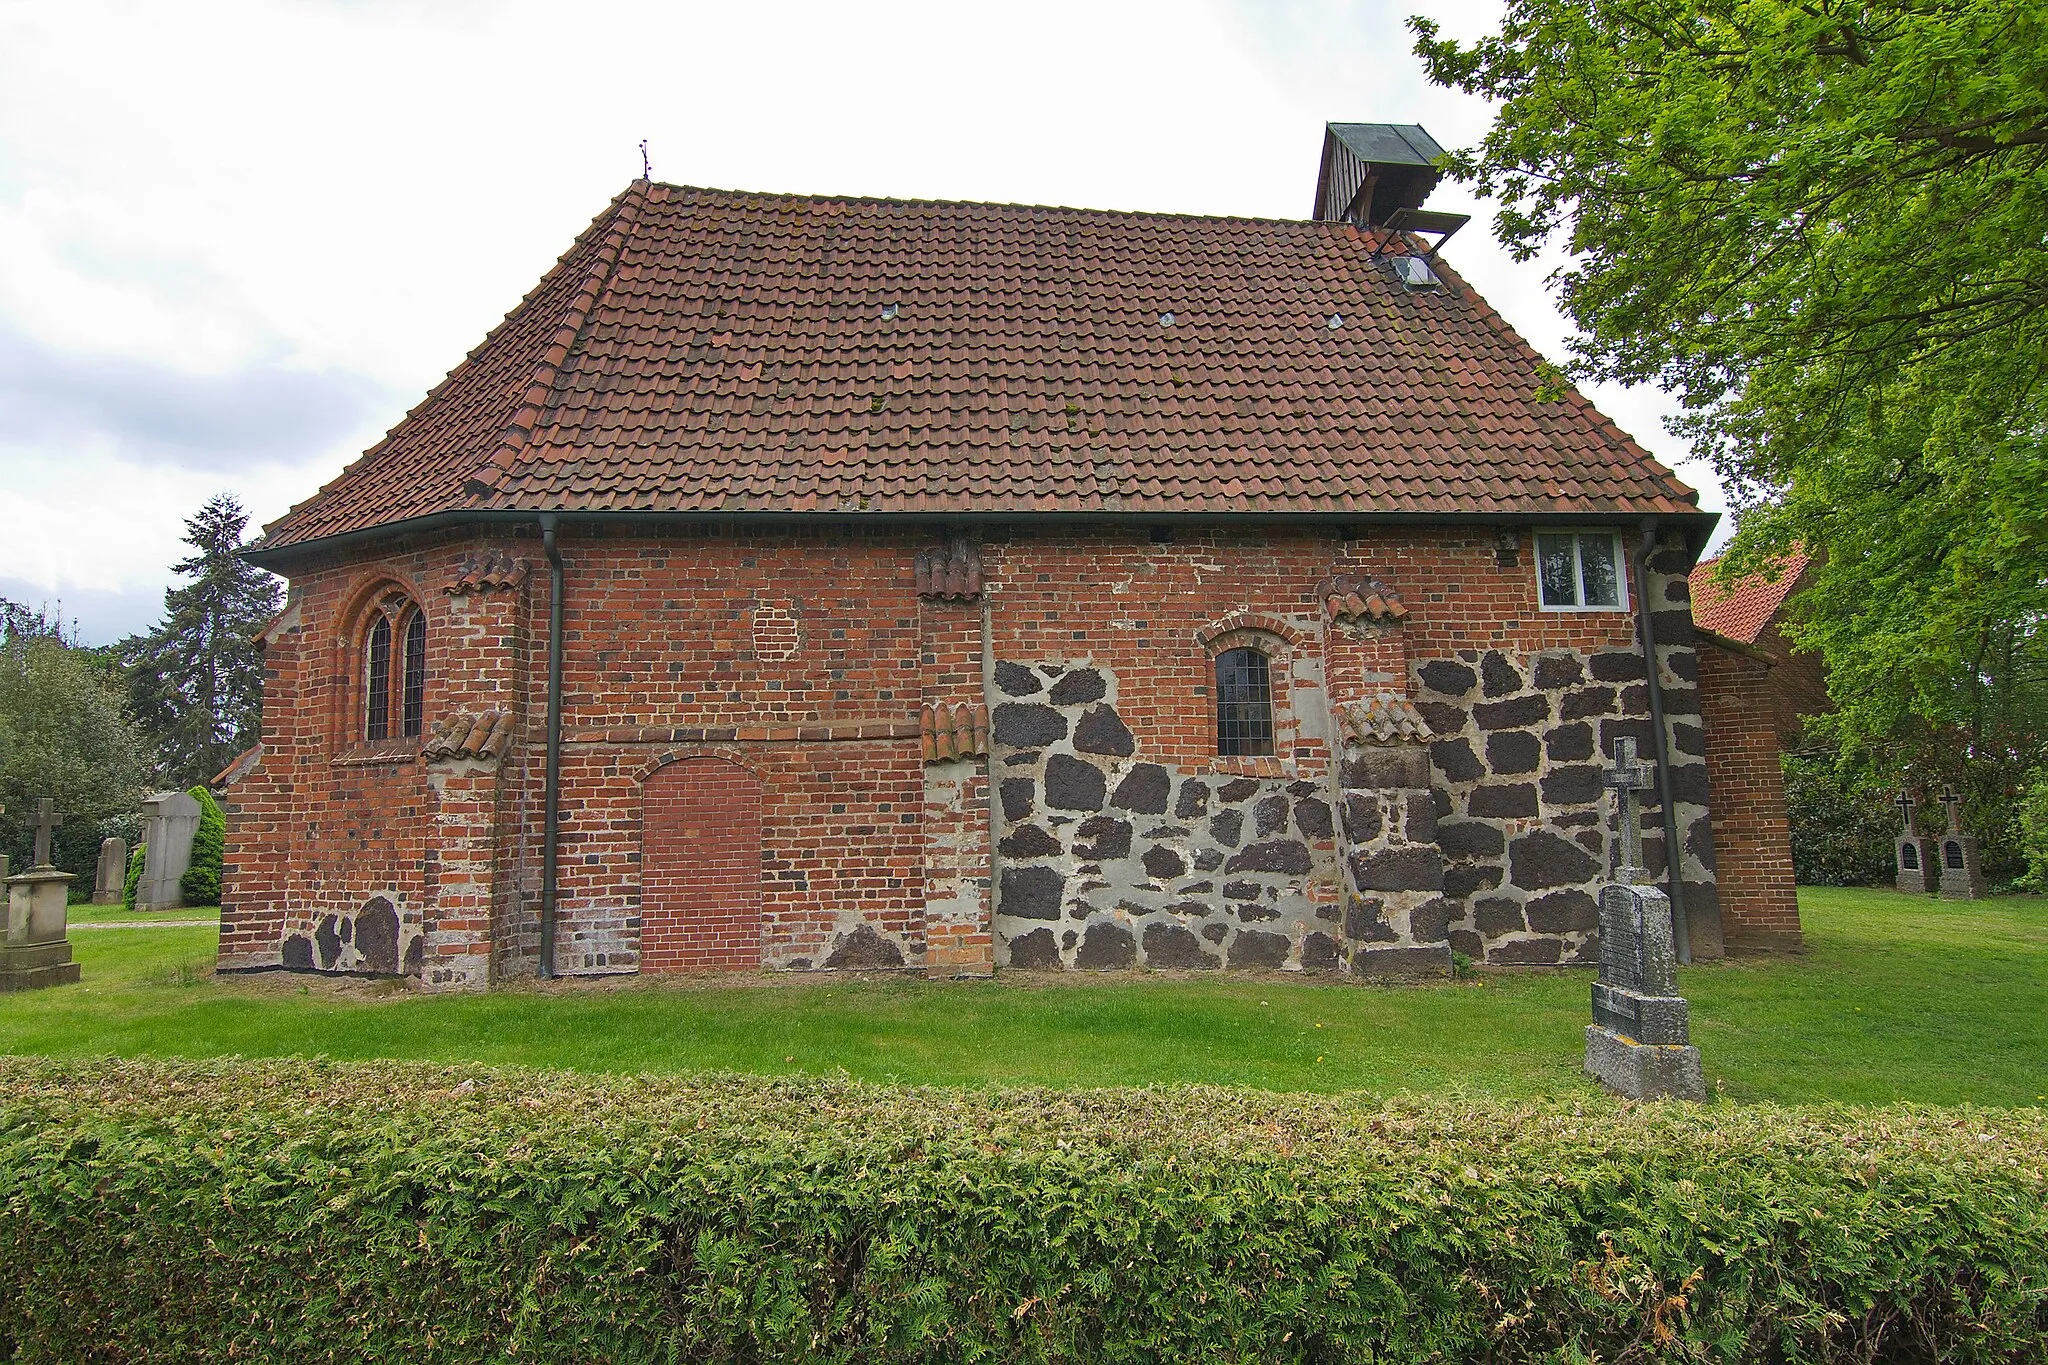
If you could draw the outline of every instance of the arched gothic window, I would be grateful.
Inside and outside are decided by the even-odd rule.
[[[394,713],[397,737],[418,737],[423,730],[426,665],[426,619],[419,607],[400,599],[379,611],[368,632],[363,649],[364,683],[363,733],[366,740],[374,743],[394,737]],[[394,659],[394,635],[399,649]]]
[[[1218,755],[1271,756],[1275,754],[1273,698],[1268,657],[1256,648],[1243,647],[1226,650],[1216,656],[1217,748]]]

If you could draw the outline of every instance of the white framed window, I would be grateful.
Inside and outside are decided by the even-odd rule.
[[[1626,570],[1619,533],[1607,530],[1587,531],[1539,531],[1535,534],[1536,560],[1540,607],[1547,611],[1625,611],[1628,605]]]

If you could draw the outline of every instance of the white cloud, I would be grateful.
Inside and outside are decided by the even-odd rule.
[[[71,0],[0,12],[0,323],[76,377],[128,377],[128,404],[95,416],[51,402],[30,438],[18,417],[0,443],[0,513],[65,530],[14,535],[6,579],[132,599],[154,613],[183,517],[225,481],[262,520],[309,494],[445,373],[639,169],[638,140],[648,138],[659,179],[732,188],[995,200],[1291,217],[1309,210],[1324,119],[1421,121],[1447,143],[1472,140],[1488,122],[1484,105],[1424,83],[1403,24],[1411,5],[1329,0],[1040,0],[1026,4],[588,1],[570,8],[537,0],[191,0]],[[1565,332],[1543,291],[1541,267],[1516,266],[1487,238],[1483,217],[1452,244],[1451,259],[1538,346],[1557,355]],[[295,422],[293,395],[223,425],[212,472],[176,462],[151,415],[188,426],[268,376],[333,409]],[[1660,398],[1599,392],[1595,399],[1669,461],[1677,452],[1657,426]],[[1478,33],[1495,11],[1483,3],[1440,15],[1455,32]],[[1484,209],[1447,185],[1442,206]],[[98,607],[87,635],[117,633]],[[349,416],[352,393],[378,410]]]

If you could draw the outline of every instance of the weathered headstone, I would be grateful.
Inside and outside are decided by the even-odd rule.
[[[95,887],[91,902],[95,905],[120,904],[124,897],[128,852],[126,842],[118,837],[108,837],[102,841],[96,869]]]
[[[1912,811],[1916,803],[1909,792],[1903,791],[1891,803],[1901,811],[1902,831],[1895,846],[1896,886],[1899,891],[1914,894],[1929,894],[1937,890],[1939,878],[1939,856],[1935,840],[1919,835],[1913,826]]]
[[[1981,899],[1988,893],[1981,867],[1977,839],[1961,830],[1959,817],[1960,797],[1951,789],[1940,798],[1947,809],[1947,828],[1940,840],[1939,892],[1943,899]]]
[[[1659,888],[1645,884],[1637,794],[1650,788],[1654,770],[1637,759],[1634,740],[1624,737],[1615,742],[1614,766],[1602,781],[1616,793],[1620,864],[1614,882],[1602,887],[1600,898],[1600,976],[1592,988],[1593,1023],[1587,1027],[1585,1069],[1610,1090],[1627,1098],[1705,1099],[1699,1052],[1689,1041],[1689,1006],[1675,988],[1675,955],[1669,897]]]
[[[33,862],[28,872],[6,877],[7,899],[4,931],[0,931],[0,994],[77,982],[80,972],[68,941],[67,887],[74,877],[51,866],[51,834],[62,822],[51,801],[47,797],[38,801]]]
[[[184,791],[165,791],[142,801],[146,850],[144,871],[138,886],[136,908],[141,911],[183,906],[181,880],[190,865],[191,848],[202,812],[198,802]]]

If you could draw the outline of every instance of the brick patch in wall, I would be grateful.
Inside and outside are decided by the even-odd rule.
[[[662,767],[645,780],[642,802],[642,871],[640,971],[649,974],[694,970],[747,970],[761,967],[762,911],[761,874],[763,783],[750,769],[720,757],[687,757]]]

